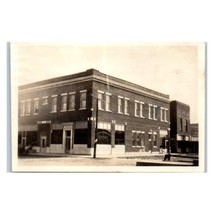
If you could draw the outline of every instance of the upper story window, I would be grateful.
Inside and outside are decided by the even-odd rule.
[[[84,90],[80,91],[80,109],[86,109],[86,98],[87,90]]]
[[[153,108],[153,119],[156,120],[158,119],[158,115],[157,106],[154,105]]]
[[[67,93],[63,94],[61,94],[61,111],[67,111]]]
[[[51,108],[51,112],[57,112],[57,95],[53,95],[52,98]]]
[[[70,94],[69,92],[69,109],[70,111],[75,110],[75,92],[71,92]]]
[[[25,100],[22,100],[21,102],[20,115],[23,116],[25,115]]]
[[[150,103],[149,106],[149,119],[153,119],[153,107]]]
[[[111,94],[110,93],[106,93],[106,111],[111,111]]]
[[[118,113],[123,113],[123,97],[119,96],[118,97]]]
[[[129,98],[124,98],[124,114],[129,115]]]
[[[168,122],[168,109],[165,109],[165,122]]]
[[[135,116],[138,117],[139,117],[139,109],[140,111],[139,105],[139,101],[135,100]]]
[[[149,119],[157,120],[158,119],[158,115],[157,106],[155,105],[149,104]]]
[[[105,105],[104,96],[104,92],[102,91],[98,91],[98,109],[100,110],[104,110]]]
[[[33,113],[36,114],[38,114],[39,106],[39,98],[34,98],[34,109]]]
[[[186,118],[185,122],[186,120],[186,126],[185,129],[187,133],[188,131],[188,120]]]
[[[162,122],[168,122],[168,109],[166,108],[161,107],[160,112],[161,113],[160,117]]]
[[[42,105],[47,105],[48,103],[48,96],[44,97],[43,96]]]
[[[140,106],[140,110],[139,108],[140,113],[140,117],[144,117],[144,102],[140,102],[139,104]]]
[[[29,115],[31,112],[31,100],[26,100],[26,115]]]

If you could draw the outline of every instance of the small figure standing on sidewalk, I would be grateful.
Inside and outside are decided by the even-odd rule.
[[[153,149],[153,145],[151,141],[150,144],[150,149],[152,155]]]

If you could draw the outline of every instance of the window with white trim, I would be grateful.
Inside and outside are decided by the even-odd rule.
[[[132,146],[135,147],[145,147],[145,132],[143,131],[132,131]]]
[[[153,108],[153,119],[156,120],[158,119],[158,114],[157,116],[158,111],[157,110],[157,106],[154,105]]]
[[[31,111],[31,100],[26,100],[26,115],[30,115]]]
[[[118,96],[118,113],[123,113],[123,97]]]
[[[20,116],[24,116],[25,114],[25,100],[22,100],[21,102],[20,115]]]
[[[51,112],[57,112],[57,95],[53,96],[52,95],[51,102],[52,100],[51,105]]]
[[[106,111],[111,111],[111,106],[110,108],[111,102],[111,94],[107,93],[106,94]]]
[[[87,92],[85,89],[84,91],[80,91],[80,109],[86,109],[86,96]]]
[[[36,114],[38,114],[39,104],[39,98],[35,98],[34,101],[34,109],[33,113]]]
[[[104,110],[105,105],[104,98],[104,92],[100,91],[98,91],[98,109],[100,110]]]
[[[67,94],[62,94],[61,97],[61,111],[67,111]]]
[[[165,109],[165,122],[168,122],[168,109]]]
[[[129,115],[129,100],[130,99],[126,98],[124,100],[124,114]]]
[[[43,96],[42,105],[47,105],[48,103],[48,96],[44,97]]]
[[[160,116],[162,122],[168,122],[168,109],[166,108],[161,107],[160,110],[161,115]]]
[[[144,102],[140,102],[139,106],[140,104],[140,111],[139,109],[140,113],[140,117],[144,118]]]
[[[71,92],[70,94],[69,92],[69,109],[70,111],[75,110],[75,92]]]
[[[135,116],[138,117],[139,117],[139,110],[140,112],[139,105],[139,101],[136,101],[135,99]]]
[[[153,105],[149,104],[149,119],[153,119]]]

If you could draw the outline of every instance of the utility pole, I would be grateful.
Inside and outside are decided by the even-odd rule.
[[[98,141],[98,99],[96,99],[96,121],[95,134],[94,149],[93,159],[94,158],[96,158],[96,149]]]
[[[91,93],[91,96],[95,98],[96,100],[96,119],[95,134],[94,149],[93,159],[94,158],[96,158],[96,151],[98,140],[98,114],[99,110],[98,105],[98,101],[101,100],[102,102],[106,102],[105,101],[99,98]]]

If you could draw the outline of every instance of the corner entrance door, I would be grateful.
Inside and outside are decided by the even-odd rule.
[[[40,152],[46,152],[47,136],[41,136],[40,139]]]

